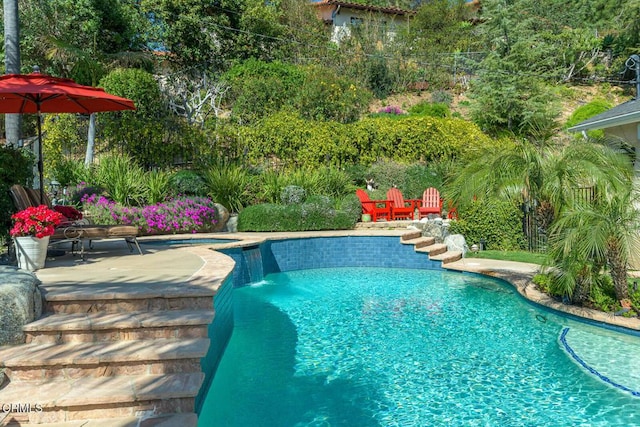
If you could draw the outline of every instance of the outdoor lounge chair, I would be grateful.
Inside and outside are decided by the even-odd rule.
[[[362,210],[363,214],[370,214],[372,222],[376,222],[382,218],[390,221],[391,215],[391,200],[371,200],[369,196],[365,191],[361,189],[356,189],[356,195],[360,201],[362,206]]]
[[[76,216],[75,218],[66,218],[56,229],[50,240],[51,246],[69,242],[72,244],[72,252],[79,248],[80,257],[84,260],[85,252],[85,239],[89,242],[90,248],[92,240],[119,238],[123,238],[132,252],[134,245],[137,249],[141,256],[143,253],[138,243],[137,238],[138,231],[137,227],[128,225],[101,225],[91,224],[86,220],[78,220]],[[39,206],[40,195],[36,190],[25,188],[20,185],[13,185],[10,189],[10,195],[18,212],[32,206]],[[49,199],[45,196],[43,202],[52,208]],[[61,209],[62,213],[67,212],[74,212],[70,209]]]
[[[435,188],[431,187],[426,189],[423,193],[421,205],[418,209],[419,213],[419,218],[423,218],[428,216],[430,214],[435,214],[440,216],[442,212],[443,201],[438,190]]]
[[[392,220],[407,219],[414,219],[415,210],[420,206],[420,200],[410,199],[405,200],[399,189],[395,188],[390,188],[387,193],[387,197],[391,202],[391,216]]]

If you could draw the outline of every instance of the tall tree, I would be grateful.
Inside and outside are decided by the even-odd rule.
[[[5,74],[20,73],[21,62],[20,59],[20,30],[18,8],[18,0],[4,0],[3,4],[4,14],[5,62]],[[5,119],[6,137],[7,145],[12,146],[18,146],[20,138],[21,116],[18,114],[6,114]]]

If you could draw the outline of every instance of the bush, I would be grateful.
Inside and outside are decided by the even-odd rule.
[[[236,165],[216,165],[206,172],[204,177],[208,194],[211,198],[224,206],[231,212],[239,212],[248,204],[251,194],[250,188],[252,183],[251,177],[247,171],[243,167]]]
[[[306,198],[306,191],[302,187],[294,185],[290,185],[285,187],[282,191],[280,198],[281,202],[286,205],[293,204],[299,204],[304,202]]]
[[[566,121],[566,128],[569,128],[578,124],[594,116],[609,110],[613,106],[608,102],[601,99],[597,99],[577,108]],[[605,135],[603,130],[592,130],[587,132],[588,135],[593,138],[601,138]],[[582,138],[582,134],[578,133],[574,136],[577,138]]]
[[[111,199],[125,206],[139,206],[144,203],[146,197],[145,174],[142,168],[136,164],[132,157],[112,154],[100,158],[96,171],[96,184],[105,189]]]
[[[522,211],[516,206],[508,202],[495,199],[481,202],[475,201],[458,213],[459,220],[451,222],[449,230],[451,234],[463,234],[469,245],[478,244],[482,238],[486,240],[486,249],[499,250],[516,250],[525,248],[525,239],[522,230]]]
[[[211,199],[195,197],[180,197],[164,202],[138,208],[124,206],[105,197],[95,194],[85,196],[82,201],[85,209],[95,222],[102,224],[113,224],[136,225],[143,235],[208,232],[212,231],[218,221],[218,214]]]
[[[145,174],[145,180],[144,184],[146,188],[146,198],[145,200],[148,205],[162,202],[166,200],[171,196],[174,195],[170,186],[170,175],[163,171],[155,170]]]
[[[33,157],[29,152],[8,147],[0,147],[0,180],[0,240],[4,240],[8,237],[11,224],[11,215],[17,211],[9,194],[10,187],[15,184],[26,185],[30,185],[33,175],[32,167],[33,163]]]
[[[448,105],[444,103],[435,103],[423,102],[413,106],[409,109],[409,113],[413,115],[420,116],[428,116],[432,117],[445,118],[450,117],[451,113]]]
[[[265,204],[250,206],[244,209],[238,216],[238,231],[303,231],[326,230],[353,229],[361,211],[358,202],[358,214],[354,216],[353,201],[344,201],[340,205],[343,209],[336,209],[332,199],[313,197],[307,203],[285,205]]]
[[[190,170],[181,170],[171,175],[169,179],[169,185],[173,193],[178,195],[197,196],[204,196],[206,193],[206,187],[204,179],[197,172]]]

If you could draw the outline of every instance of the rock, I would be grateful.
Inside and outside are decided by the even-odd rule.
[[[466,254],[467,248],[466,242],[464,236],[460,234],[450,235],[445,237],[444,242],[446,244],[449,251],[458,251],[463,253],[463,257]]]
[[[227,221],[225,231],[234,233],[237,232],[237,225],[238,219],[237,215],[231,215]]]
[[[213,229],[214,232],[219,232],[225,230],[230,215],[228,210],[222,205],[218,203],[213,203],[218,213],[218,222]]]
[[[448,234],[448,227],[444,226],[441,219],[439,218],[435,220],[430,220],[424,223],[423,228],[423,236],[428,237],[434,237],[437,243],[443,243],[444,239]]]
[[[42,313],[42,297],[38,286],[40,282],[34,275],[26,271],[10,266],[0,266],[0,345],[24,343],[25,339],[22,327],[40,317]]]

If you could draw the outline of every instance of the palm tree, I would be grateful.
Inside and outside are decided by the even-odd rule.
[[[16,74],[20,73],[21,62],[20,57],[20,47],[19,43],[20,37],[18,7],[18,0],[4,0],[3,4],[4,20],[5,54],[5,74]],[[5,114],[5,120],[7,146],[17,146],[20,139],[21,116],[18,114]]]
[[[613,281],[617,300],[626,300],[629,296],[627,277],[627,266],[632,255],[640,250],[640,213],[637,208],[640,201],[637,189],[630,182],[627,188],[611,194],[601,194],[590,204],[576,205],[562,213],[551,229],[550,258],[554,260],[559,274],[555,274],[557,288],[570,298],[577,292],[576,299],[583,302],[588,294],[588,289],[593,283],[593,278],[600,274],[602,267],[606,267]]]
[[[585,301],[592,286],[597,286],[604,268],[608,269],[614,281],[617,296],[621,299],[627,298],[626,277],[627,262],[637,245],[636,241],[640,232],[640,221],[634,203],[636,196],[632,190],[633,172],[631,160],[620,145],[606,141],[590,140],[570,143],[564,146],[538,146],[524,141],[493,151],[485,150],[465,166],[446,187],[445,196],[462,206],[474,199],[481,200],[488,197],[505,198],[528,207],[536,207],[538,215],[550,217],[551,229],[550,252],[556,288],[570,300]],[[590,187],[595,197],[590,201],[578,198],[576,190],[581,187]]]

